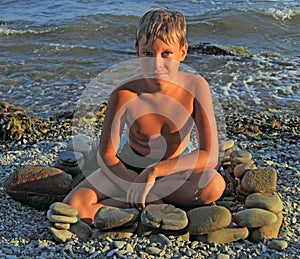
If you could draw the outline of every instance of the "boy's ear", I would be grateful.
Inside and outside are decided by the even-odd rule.
[[[187,54],[188,48],[188,44],[186,43],[185,42],[184,46],[182,46],[180,50],[181,54],[181,58],[180,61],[184,61],[185,58]]]

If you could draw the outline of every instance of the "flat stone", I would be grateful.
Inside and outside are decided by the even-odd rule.
[[[242,179],[241,184],[242,187],[246,192],[251,193],[257,192],[274,193],[276,190],[277,177],[277,173],[275,169],[270,167],[264,167],[256,169],[247,171]]]
[[[230,158],[232,165],[234,165],[242,163],[251,163],[253,161],[252,158],[252,154],[250,152],[241,150],[235,150],[230,154]]]
[[[67,241],[73,237],[73,233],[68,230],[61,230],[51,227],[50,230],[51,231],[53,238],[54,236],[55,241],[62,243],[66,242]]]
[[[76,216],[78,215],[78,211],[76,209],[69,205],[65,203],[60,202],[56,202],[52,204],[51,203],[50,210],[52,210],[55,214],[67,216],[73,217],[71,216]]]
[[[181,210],[182,209],[177,208],[170,204],[150,204],[144,208],[141,214],[141,222],[145,225],[150,227],[163,229],[168,230],[178,230],[182,229],[186,227],[188,223],[188,219],[186,214],[185,211]]]
[[[228,157],[229,161],[230,159],[231,153],[236,150],[239,150],[237,146],[233,145],[233,146],[229,148],[224,151],[224,157]]]
[[[277,220],[277,216],[273,213],[269,211],[263,209],[257,208],[249,208],[251,209],[246,209],[238,212],[235,214],[234,219],[235,223],[242,227],[253,228],[262,227],[267,225],[274,224]]]
[[[249,233],[248,229],[244,227],[245,228],[224,228],[207,234],[207,242],[212,243],[223,244],[227,243],[234,242],[245,239],[248,237]]]
[[[62,163],[65,163],[67,165],[75,165],[79,164],[79,162],[83,160],[83,154],[79,152],[70,151],[66,150],[58,152],[58,155]]]
[[[159,255],[162,251],[162,250],[156,247],[153,247],[151,246],[146,248],[146,252],[151,255]]]
[[[47,213],[47,218],[48,218],[50,222],[67,223],[76,223],[78,221],[78,217],[76,216],[68,216],[52,214],[52,213],[49,209]]]
[[[278,234],[283,220],[283,216],[282,213],[278,213],[277,215],[276,213],[277,219],[277,220],[275,223],[258,228],[251,229],[250,232],[250,240],[253,242],[257,243],[262,241],[267,238],[267,239],[276,238],[278,237]]]
[[[286,241],[282,240],[277,240],[275,239],[271,241],[268,245],[269,248],[272,249],[279,251],[281,251],[287,248],[288,247],[288,243]]]
[[[72,177],[68,174],[60,169],[56,168],[49,167],[35,166],[28,166],[19,169],[16,173],[11,174],[5,181],[3,185],[4,191],[14,199],[31,206],[40,209],[48,209],[51,204],[56,201],[62,201],[66,195],[70,192],[72,185]]]
[[[217,259],[230,259],[230,255],[221,253],[219,255],[218,253]]]
[[[84,160],[79,166],[78,164],[72,165],[67,165],[59,160],[57,160],[54,165],[54,167],[62,170],[69,174],[73,177],[75,177],[77,175],[82,173],[82,167],[83,169]]]
[[[138,219],[140,214],[138,210],[134,208],[120,208],[108,206],[104,206],[98,210],[94,218],[94,226],[99,229],[102,230],[110,229],[122,226],[129,226],[134,224]]]
[[[231,140],[228,140],[224,142],[223,142],[219,145],[219,149],[220,151],[224,151],[229,149],[234,146],[234,142],[235,144],[234,140],[230,139]]]
[[[246,172],[253,169],[257,169],[256,165],[253,163],[243,163],[239,164],[234,167],[234,172],[233,170],[235,177],[242,178]]]
[[[70,223],[66,223],[56,222],[53,224],[55,228],[64,230],[68,230],[70,227]]]
[[[87,240],[91,235],[93,231],[92,231],[91,227],[87,224],[80,220],[76,223],[71,225],[69,231],[77,235],[77,237],[81,240]]]
[[[209,206],[205,207],[200,207],[189,210],[187,214],[189,221],[188,230],[191,234],[196,235],[201,235],[221,229],[227,227],[231,222],[231,215],[230,211],[226,208],[221,206]]]
[[[153,234],[149,236],[149,239],[151,243],[153,243],[158,244],[160,248],[164,248],[166,246],[171,246],[172,244],[172,243],[168,237],[163,234],[159,233],[160,234]]]
[[[281,200],[277,193],[271,193],[273,194],[267,193],[253,193],[248,196],[247,197],[245,201],[245,206],[249,208],[260,208],[268,210],[272,212],[277,213],[281,212],[283,209],[283,205]]]

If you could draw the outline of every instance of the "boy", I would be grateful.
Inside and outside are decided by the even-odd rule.
[[[81,219],[90,224],[93,223],[94,216],[101,207],[106,205],[120,207],[135,207],[142,210],[147,203],[161,202],[170,203],[179,207],[192,207],[210,203],[220,198],[225,188],[224,178],[215,169],[218,162],[218,146],[217,131],[209,87],[206,81],[198,76],[179,71],[179,65],[186,57],[188,46],[186,40],[186,24],[184,16],[180,13],[164,9],[156,9],[146,13],[140,20],[136,38],[136,52],[140,62],[142,74],[131,79],[113,91],[108,101],[99,148],[99,161],[100,169],[94,172],[81,183],[65,198],[64,202],[77,209]],[[193,125],[197,130],[198,149],[188,153],[186,151]],[[125,124],[128,129],[127,143],[118,152],[121,137]]]

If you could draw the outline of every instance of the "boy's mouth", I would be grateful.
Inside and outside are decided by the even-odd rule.
[[[151,76],[155,79],[162,79],[167,77],[165,76],[169,75],[167,73],[159,72],[160,73],[156,73],[149,75]]]

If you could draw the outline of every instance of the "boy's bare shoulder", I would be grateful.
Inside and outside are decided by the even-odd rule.
[[[200,75],[188,73],[186,72],[180,72],[180,83],[188,90],[193,92],[204,91],[205,91],[209,90],[209,86],[206,80],[202,77]]]
[[[123,101],[123,102],[132,98],[135,98],[138,94],[139,96],[139,90],[138,83],[136,80],[132,80],[132,81],[125,82],[121,84],[113,90],[110,96],[111,99],[120,100],[118,101]]]

